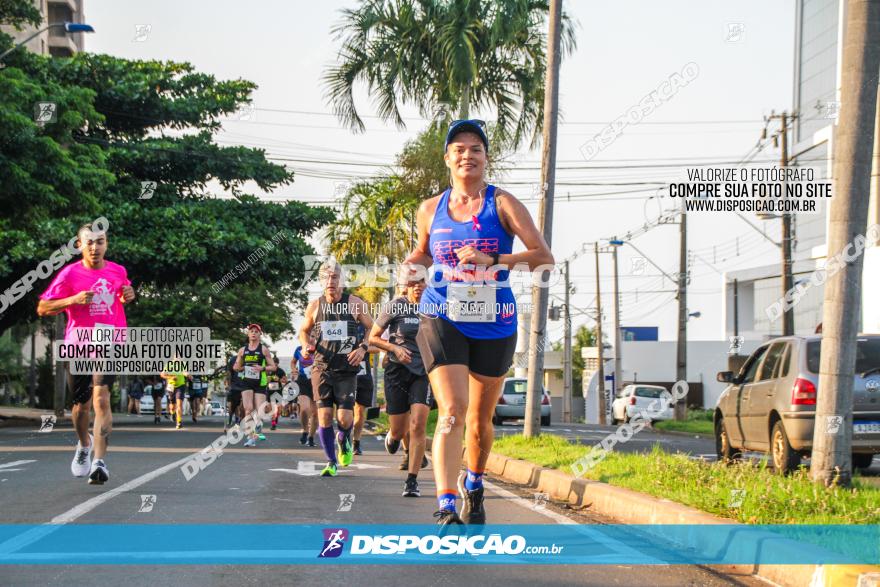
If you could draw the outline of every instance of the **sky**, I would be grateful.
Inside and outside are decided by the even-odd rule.
[[[592,323],[586,313],[594,311],[596,287],[592,242],[625,235],[653,222],[672,202],[656,195],[658,187],[682,176],[687,165],[736,164],[753,150],[764,124],[763,117],[792,107],[795,2],[723,2],[622,0],[606,2],[568,0],[562,7],[576,22],[577,49],[563,61],[560,76],[560,123],[557,141],[557,182],[551,247],[557,262],[571,258],[573,325]],[[405,131],[378,119],[364,88],[359,88],[357,104],[369,130],[355,135],[336,120],[324,96],[322,75],[336,60],[340,43],[331,30],[356,2],[182,0],[85,0],[85,20],[97,30],[86,38],[86,50],[125,58],[184,61],[220,79],[243,78],[257,83],[252,109],[225,121],[216,141],[265,148],[270,156],[301,161],[287,161],[297,176],[294,183],[262,196],[268,200],[332,201],[349,181],[380,173],[404,144],[428,124],[408,107]],[[722,272],[778,262],[778,249],[731,212],[688,214],[688,248],[693,251],[688,309],[701,315],[688,321],[690,340],[721,340],[724,336],[721,307]],[[655,226],[634,239],[618,251],[622,326],[658,326],[661,340],[675,340],[677,308],[673,284],[642,258],[647,257],[670,274],[678,271],[679,233],[677,225]],[[696,76],[588,161],[584,155],[583,144],[687,65]],[[523,148],[511,156],[513,170],[494,181],[524,201],[537,221],[540,151]],[[606,328],[611,325],[611,255],[602,255],[599,274]],[[751,219],[777,241],[780,222]],[[279,355],[292,355],[293,341],[276,341]],[[768,146],[756,160],[776,161],[780,153]],[[562,321],[549,323],[550,340],[561,338]],[[551,300],[562,301],[562,283],[551,289]],[[480,117],[491,120],[492,112],[479,112]]]

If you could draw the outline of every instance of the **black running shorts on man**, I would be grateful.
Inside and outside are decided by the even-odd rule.
[[[356,395],[355,399],[356,403],[364,407],[372,407],[373,403],[374,386],[370,359],[371,355],[367,354],[364,361],[362,363],[361,372],[358,373],[356,381]],[[358,331],[363,333],[363,328]]]
[[[338,408],[352,410],[355,402],[356,378],[360,366],[349,364],[347,356],[358,346],[357,325],[349,305],[350,294],[343,294],[338,302],[329,303],[321,297],[315,319],[316,355],[311,374],[312,387],[321,408],[337,406]]]
[[[115,380],[115,375],[95,374],[82,374],[78,375],[72,374],[68,371],[66,375],[68,392],[71,398],[73,404],[82,404],[87,402],[92,399],[93,389],[94,386],[106,386],[111,387]]]
[[[459,329],[445,319],[427,317],[423,315],[420,319],[420,326],[417,341],[427,373],[440,365],[466,365],[472,373],[489,377],[500,377],[506,374],[511,365],[516,345],[517,336],[516,332],[507,337],[495,339],[477,339],[465,336]]]

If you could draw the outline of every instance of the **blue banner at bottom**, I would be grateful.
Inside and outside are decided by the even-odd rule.
[[[58,564],[73,565],[117,564],[185,564],[189,565],[246,564],[472,564],[585,565],[880,564],[880,525],[767,525],[497,525],[439,527],[435,525],[206,525],[172,524],[110,525],[12,525],[0,525],[0,565]]]

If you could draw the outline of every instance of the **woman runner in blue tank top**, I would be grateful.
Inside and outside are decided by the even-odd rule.
[[[418,241],[405,262],[429,268],[428,286],[421,299],[418,344],[440,412],[433,442],[434,470],[439,502],[438,524],[485,524],[482,476],[492,445],[494,433],[492,419],[503,380],[511,364],[516,343],[516,304],[507,280],[510,268],[522,270],[552,269],[554,261],[549,248],[524,205],[509,193],[484,182],[488,144],[482,120],[454,121],[447,132],[444,160],[451,173],[451,186],[444,193],[422,202],[417,215]],[[459,477],[464,424],[467,422],[467,471]],[[513,237],[519,237],[527,250],[513,254]],[[456,512],[456,492],[464,499],[461,518]]]

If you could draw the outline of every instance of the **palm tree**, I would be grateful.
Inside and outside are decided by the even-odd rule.
[[[341,262],[377,266],[381,262],[391,263],[402,260],[409,250],[408,210],[418,204],[400,199],[395,177],[385,177],[377,180],[360,182],[354,185],[341,199],[342,208],[337,218],[328,228],[326,239],[329,252]],[[365,285],[356,290],[359,296],[371,302],[377,302],[386,288],[395,286],[391,283],[382,285]]]
[[[529,134],[533,146],[540,135],[542,121],[545,66],[547,0],[364,0],[358,8],[343,10],[343,21],[332,30],[342,41],[339,63],[328,70],[324,78],[328,98],[337,116],[355,131],[366,130],[354,102],[354,87],[357,82],[365,82],[370,95],[375,99],[380,117],[394,121],[400,129],[406,127],[400,112],[401,105],[413,104],[428,118],[451,118],[448,108],[457,109],[459,118],[468,118],[473,109],[487,108],[495,110],[498,139],[515,147]],[[563,55],[575,48],[574,25],[567,16],[563,18]]]

